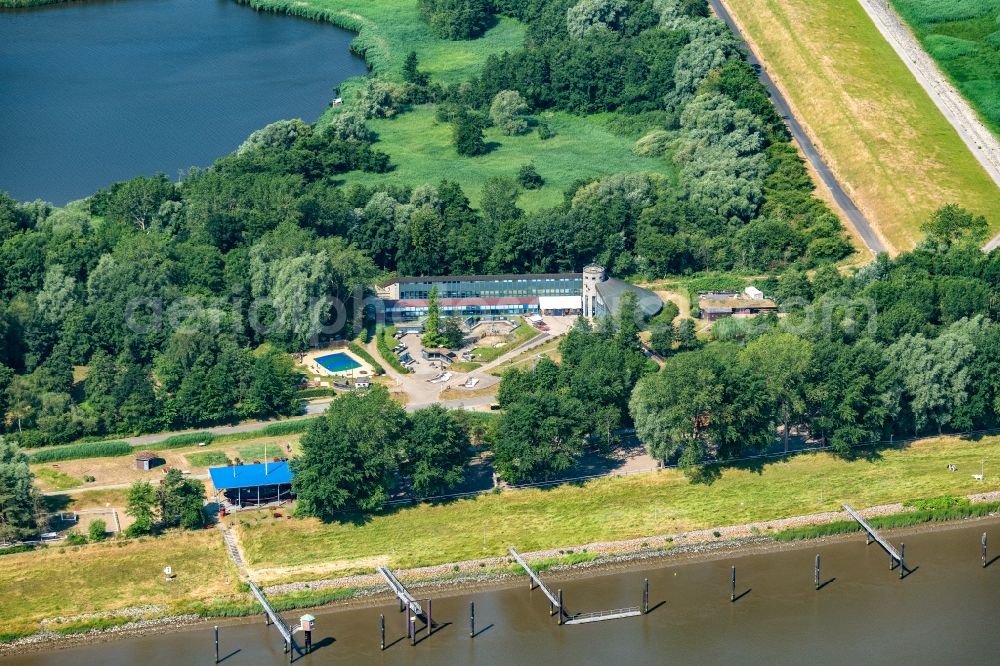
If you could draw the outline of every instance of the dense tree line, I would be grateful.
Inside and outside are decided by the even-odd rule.
[[[384,171],[389,162],[365,140],[337,137],[337,127],[321,129],[295,121],[282,121],[254,133],[236,152],[174,184],[161,175],[124,181],[60,210],[39,202],[22,204],[0,194],[0,425],[27,446],[63,442],[89,435],[146,431],[295,413],[300,408],[293,391],[298,379],[287,352],[301,351],[325,338],[348,333],[355,324],[353,303],[378,272],[369,255],[345,239],[357,214],[331,178],[353,169]]]
[[[39,530],[39,518],[42,513],[42,500],[40,491],[33,485],[33,476],[28,465],[28,458],[16,444],[0,436],[0,542],[14,542],[33,537]]]
[[[418,10],[433,32],[440,37],[453,40],[466,40],[480,36],[489,26],[492,21],[491,9],[489,0],[418,0]]]
[[[301,440],[302,455],[292,460],[291,465],[295,473],[293,489],[297,497],[297,510],[300,514],[323,518],[378,511],[385,506],[400,475],[408,478],[413,491],[420,497],[441,494],[463,482],[465,466],[471,456],[469,432],[460,420],[461,416],[435,406],[408,415],[383,386],[374,386],[369,392],[355,392],[336,398],[323,416],[312,424]]]
[[[924,228],[927,238],[918,248],[893,260],[884,255],[847,278],[834,270],[817,272],[812,278],[787,272],[768,283],[788,309],[788,317],[759,316],[749,321],[717,326],[714,339],[690,351],[674,350],[662,371],[639,382],[631,399],[631,413],[640,436],[652,455],[692,465],[758,452],[773,442],[775,434],[796,432],[824,443],[847,456],[854,447],[890,437],[998,427],[1000,420],[1000,329],[997,323],[1000,282],[1000,253],[985,255],[978,249],[985,235],[985,221],[952,205],[939,210]]]
[[[655,363],[647,360],[640,350],[635,298],[624,297],[618,316],[602,319],[596,329],[581,317],[559,345],[560,363],[543,357],[530,369],[512,368],[504,374],[497,396],[498,402],[505,409],[498,422],[492,447],[495,467],[502,478],[513,484],[541,480],[568,469],[583,451],[586,436],[594,446],[611,447],[615,440],[615,432],[628,422],[628,401],[634,386],[641,376],[655,370]]]

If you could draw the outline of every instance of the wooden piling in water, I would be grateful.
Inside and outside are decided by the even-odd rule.
[[[214,636],[215,658],[215,663],[218,664],[219,662],[219,629],[217,625],[214,628]]]
[[[647,614],[649,606],[649,583],[648,578],[644,578],[643,594],[642,605],[642,610],[643,614]]]
[[[981,545],[982,557],[982,565],[984,569],[987,565],[987,534],[985,531],[982,535]]]
[[[904,562],[905,558],[905,544],[901,542],[900,549],[899,572],[899,579],[903,580],[905,573],[905,566]]]
[[[432,600],[428,598],[427,603],[427,635],[430,636],[433,632],[432,607]]]
[[[815,557],[815,564],[814,575],[815,589],[818,590],[820,589],[820,571],[821,561],[820,556],[818,553]]]
[[[470,638],[475,638],[475,607],[474,602],[470,602],[470,630],[469,634]]]
[[[411,613],[409,604],[405,604],[406,608],[405,609],[406,614],[405,619],[406,625],[407,637],[411,639],[412,643],[412,634],[411,630],[412,626],[411,617]]]
[[[558,606],[558,624],[561,625],[563,624],[564,614],[563,597],[563,593],[561,589],[559,589],[557,594],[559,603]]]
[[[409,631],[411,646],[416,646],[416,616],[411,615],[409,619],[410,622]]]
[[[732,565],[731,574],[731,602],[735,602],[736,598],[736,567]]]
[[[385,623],[384,614],[380,614],[380,623],[379,621],[380,629],[380,650],[384,651],[385,647]]]

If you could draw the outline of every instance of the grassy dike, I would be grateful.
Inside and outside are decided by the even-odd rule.
[[[541,489],[524,489],[442,503],[406,507],[355,522],[327,523],[314,519],[274,520],[261,514],[237,516],[234,520],[249,570],[265,583],[313,579],[371,570],[376,562],[403,569],[504,555],[509,544],[529,552],[603,541],[618,541],[840,510],[840,502],[847,501],[860,508],[918,498],[981,493],[1000,489],[1000,436],[974,441],[945,438],[921,441],[908,447],[883,451],[874,460],[843,460],[826,453],[805,454],[784,460],[722,468],[718,479],[710,485],[689,483],[678,470],[596,480]],[[982,483],[970,478],[985,460],[986,478]],[[959,472],[947,472],[947,464],[958,464]]]
[[[897,251],[911,249],[920,238],[919,225],[944,203],[957,203],[987,218],[994,234],[1000,229],[1000,191],[855,0],[724,0],[816,143],[850,195]]]
[[[431,579],[517,573],[502,559],[511,544],[526,553],[549,551],[538,555],[542,567],[601,564],[600,549],[583,550],[579,544],[633,540],[633,552],[661,555],[679,544],[663,535],[701,536],[721,543],[744,532],[778,540],[819,537],[857,528],[844,522],[760,531],[724,528],[838,510],[841,500],[862,508],[908,500],[1000,491],[1000,436],[975,441],[946,438],[920,441],[904,449],[887,450],[871,460],[844,461],[822,452],[759,465],[726,467],[712,485],[692,484],[674,470],[531,490],[516,490],[459,501],[408,507],[352,523],[323,523],[313,519],[277,520],[263,512],[232,516],[251,575],[263,585],[334,578],[355,573],[370,573],[379,562],[401,569],[438,565]],[[239,616],[256,612],[223,548],[221,537],[215,529],[193,532],[171,532],[161,537],[72,547],[62,546],[0,556],[0,635],[0,643],[44,629],[65,634],[108,627],[128,621],[116,612],[137,607],[147,616]],[[877,527],[897,527],[941,519],[954,520],[1000,509],[1000,505],[907,501],[901,515],[873,518]],[[272,598],[283,609],[321,605],[355,596],[355,583],[330,587],[276,591]],[[113,491],[82,493],[79,508],[103,505]],[[160,572],[168,564],[179,574],[168,584]],[[985,462],[986,479],[979,483],[970,477]],[[492,558],[491,565],[451,565]],[[959,472],[948,472],[947,464],[958,464]]]

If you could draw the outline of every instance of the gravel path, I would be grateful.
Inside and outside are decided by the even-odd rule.
[[[891,45],[957,132],[996,184],[1000,187],[1000,140],[983,124],[974,110],[962,95],[947,79],[930,56],[925,52],[914,35],[892,8],[886,0],[859,0],[861,5],[885,39]],[[988,252],[1000,246],[1000,233],[984,246],[984,251]]]

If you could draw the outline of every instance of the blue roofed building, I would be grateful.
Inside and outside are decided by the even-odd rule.
[[[291,485],[294,474],[286,461],[269,462],[210,468],[209,473],[217,495],[222,495],[228,503],[239,507],[260,505],[294,498]]]

